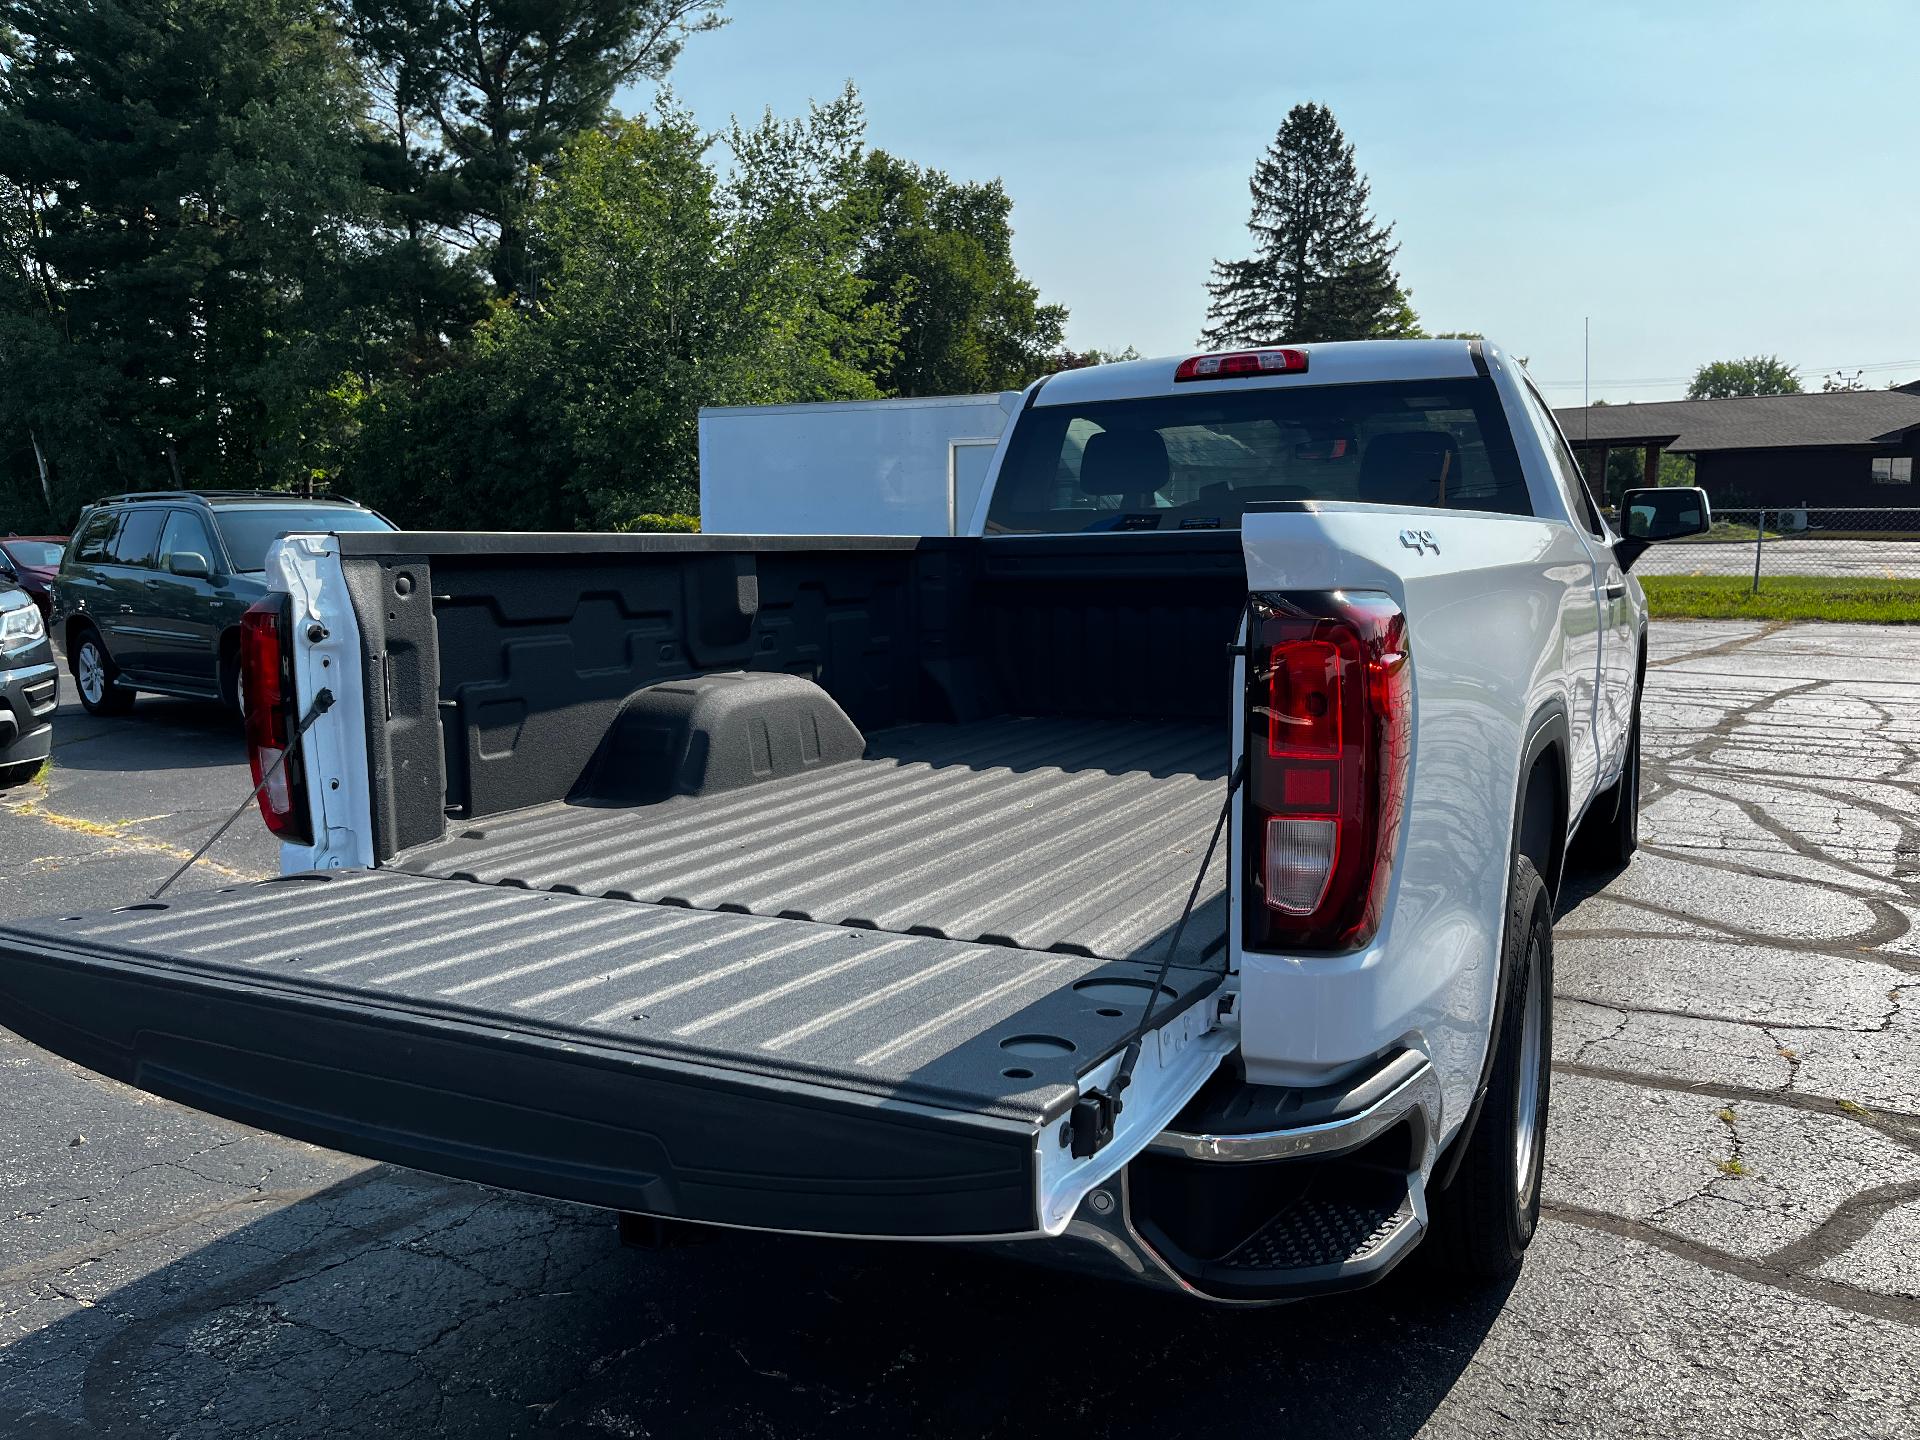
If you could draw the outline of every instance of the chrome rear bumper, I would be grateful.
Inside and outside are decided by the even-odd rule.
[[[1388,1274],[1419,1242],[1427,1229],[1426,1183],[1437,1157],[1442,1102],[1439,1078],[1425,1057],[1409,1050],[1391,1058],[1355,1088],[1356,1105],[1338,1107],[1341,1114],[1296,1125],[1244,1129],[1166,1130],[1133,1165],[1087,1196],[1064,1234],[1054,1240],[994,1247],[1017,1258],[1114,1278],[1217,1304],[1264,1305],[1366,1286]],[[1197,1260],[1182,1253],[1143,1208],[1135,1171],[1158,1165],[1183,1172],[1189,1185],[1262,1166],[1288,1183],[1286,1202],[1225,1255]]]

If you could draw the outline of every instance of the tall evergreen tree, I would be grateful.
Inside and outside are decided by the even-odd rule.
[[[1255,169],[1250,184],[1255,252],[1250,258],[1215,261],[1203,345],[1218,347],[1284,340],[1337,340],[1419,335],[1421,330],[1393,265],[1398,252],[1390,225],[1379,226],[1370,210],[1370,186],[1355,164],[1354,151],[1327,107],[1310,102],[1293,107]]]
[[[690,35],[720,26],[723,0],[331,0],[352,38],[370,90],[380,99],[381,182],[393,198],[396,212],[484,261],[496,296],[527,295],[538,280],[526,229],[534,172],[553,162],[571,138],[606,120],[616,89],[636,79],[661,79]],[[441,303],[448,301],[435,255],[422,250],[416,280]]]
[[[354,136],[361,102],[343,44],[317,0],[0,0],[0,219],[8,261],[0,271],[0,418],[9,450],[29,438],[65,480],[95,490],[117,483],[284,483],[300,478],[340,375],[352,358],[358,319],[347,287],[368,215]]]

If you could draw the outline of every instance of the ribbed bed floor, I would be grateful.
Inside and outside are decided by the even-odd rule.
[[[970,940],[1109,958],[1157,961],[1184,903],[1224,795],[1227,738],[1221,726],[1208,724],[1003,718],[969,725],[912,726],[871,736],[865,758],[825,770],[716,795],[620,809],[565,801],[478,821],[442,842],[402,857],[398,866],[415,873]],[[1187,965],[1215,961],[1225,942],[1225,845],[1211,866],[1177,960]]]

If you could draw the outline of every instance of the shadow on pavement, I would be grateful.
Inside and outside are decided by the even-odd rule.
[[[71,1255],[8,1280],[46,1299],[68,1293],[92,1302],[12,1343],[0,1388],[0,1431],[10,1436],[148,1434],[337,1436],[342,1433],[680,1435],[737,1434],[1186,1434],[1415,1434],[1454,1385],[1499,1313],[1504,1291],[1459,1298],[1422,1270],[1358,1296],[1253,1313],[1219,1311],[957,1251],[726,1234],[708,1244],[657,1252],[621,1250],[610,1217],[378,1166],[272,1213],[110,1291],[87,1292],[87,1269]]]
[[[246,764],[244,733],[236,713],[218,702],[142,695],[128,713],[121,716],[94,716],[87,713],[72,694],[70,680],[62,673],[61,704],[54,716],[54,753],[56,766],[71,770],[124,771],[148,767],[195,768]]]

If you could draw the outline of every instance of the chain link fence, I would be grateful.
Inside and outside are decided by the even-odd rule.
[[[1920,508],[1791,507],[1760,509],[1713,508],[1713,527],[1706,535],[1652,547],[1635,565],[1637,575],[1748,577],[1755,591],[1763,589],[1769,577],[1818,577],[1849,580],[1920,580]]]

